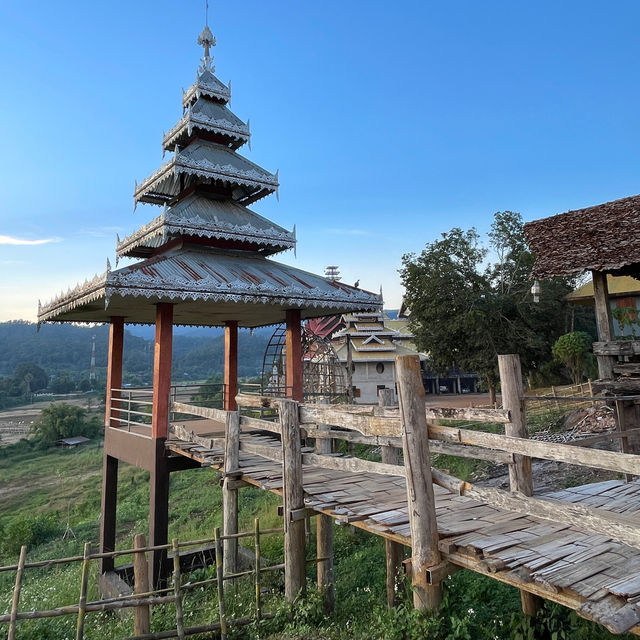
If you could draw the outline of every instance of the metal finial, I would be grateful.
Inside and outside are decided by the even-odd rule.
[[[216,46],[216,40],[209,27],[207,23],[198,37],[197,43],[204,48],[204,56],[202,59],[202,64],[201,71],[210,70],[212,73],[215,69],[213,65],[213,58],[210,51],[211,47]]]

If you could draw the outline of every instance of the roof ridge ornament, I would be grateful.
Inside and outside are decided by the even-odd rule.
[[[198,37],[197,44],[204,48],[204,55],[202,59],[202,63],[199,71],[202,73],[205,71],[215,72],[215,68],[213,64],[213,57],[210,52],[211,47],[216,46],[216,39],[207,24]]]

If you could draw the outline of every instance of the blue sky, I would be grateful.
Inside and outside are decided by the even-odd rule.
[[[210,0],[210,24],[219,42],[214,51],[218,78],[232,81],[232,110],[252,123],[252,150],[240,151],[270,171],[280,170],[280,202],[270,196],[252,208],[288,228],[297,225],[297,257],[287,252],[278,259],[318,273],[328,264],[340,265],[345,281],[376,291],[382,284],[388,308],[400,305],[401,290],[397,271],[404,253],[415,252],[452,226],[488,228],[493,212],[511,208],[530,220],[640,192],[639,122],[640,2],[447,0],[283,2]],[[204,20],[204,1],[18,2],[0,2],[0,126],[3,148],[0,158],[0,320],[35,317],[38,303],[104,269],[107,257],[114,261],[116,232],[124,236],[159,213],[159,209],[143,205],[133,212],[132,188],[161,164],[161,137],[181,116],[181,90],[193,82],[201,51],[195,42]]]

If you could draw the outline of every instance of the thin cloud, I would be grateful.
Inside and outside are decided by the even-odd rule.
[[[41,239],[34,240],[30,240],[14,237],[12,236],[0,235],[0,245],[29,246],[33,246],[47,244],[51,243],[60,242],[61,238],[56,237]]]
[[[102,226],[104,227],[84,228],[78,231],[78,235],[81,235],[98,238],[109,237],[116,233],[122,232],[122,228],[117,226]]]

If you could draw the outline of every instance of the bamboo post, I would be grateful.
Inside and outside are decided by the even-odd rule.
[[[385,538],[386,574],[386,585],[387,603],[389,608],[393,608],[399,601],[398,583],[402,572],[402,564],[404,557],[404,552],[403,545],[394,541]],[[381,449],[382,462],[396,465],[400,464],[399,450],[395,447],[383,445]],[[381,389],[378,394],[378,403],[380,407],[394,406],[394,389]]]
[[[87,594],[89,571],[89,567],[91,551],[91,544],[85,542],[82,566],[80,594],[78,608],[76,638],[76,640],[83,640],[84,634],[84,625],[86,612]]]
[[[511,421],[505,425],[505,435],[523,438],[528,438],[524,405],[524,398],[520,360],[519,355],[515,354],[498,355],[503,408],[510,412]],[[510,489],[514,492],[519,492],[526,496],[533,496],[533,482],[530,457],[514,454],[514,463],[509,465]],[[521,590],[521,600],[523,612],[527,615],[534,616],[542,604],[542,600],[538,597],[525,591]]]
[[[293,520],[292,511],[304,508],[302,462],[298,408],[298,403],[290,400],[280,400],[280,421],[282,433],[283,482],[284,526],[285,584],[285,597],[289,602],[293,602],[299,592],[304,590],[306,575],[305,552],[305,529],[304,520]]]
[[[149,593],[149,570],[147,556],[144,551],[139,551],[134,554],[133,562],[134,576],[134,594]],[[142,605],[134,609],[134,635],[142,635],[150,632],[150,610],[149,605]],[[146,546],[146,539],[144,534],[138,534],[134,536],[133,545],[135,549],[144,549]]]
[[[177,538],[173,538],[172,542],[173,558],[173,563],[174,567],[173,574],[173,582],[175,603],[176,615],[176,628],[178,640],[184,640],[185,636],[182,601],[181,580],[179,546]]]
[[[611,310],[609,306],[609,299],[607,277],[605,272],[592,270],[592,276],[598,337],[600,341],[608,341],[615,340]],[[611,356],[596,356],[598,365],[599,378],[608,380],[613,379],[613,366],[615,358]]]
[[[15,640],[15,634],[20,595],[22,585],[22,581],[26,559],[27,546],[24,544],[21,548],[16,575],[16,579],[13,594],[8,633],[7,640]]]
[[[221,640],[227,640],[227,627],[226,608],[224,596],[223,558],[223,549],[222,540],[220,540],[220,530],[217,526],[214,531],[214,535],[216,554],[216,569],[217,591],[220,622],[220,634]]]
[[[441,571],[442,561],[438,547],[438,536],[434,494],[432,479],[425,402],[425,394],[420,373],[420,364],[418,355],[396,356],[396,373],[402,429],[403,448],[406,473],[407,496],[412,545],[412,578],[414,606],[419,610],[430,611],[437,609],[442,599]]]
[[[332,612],[335,603],[334,584],[334,566],[333,517],[319,513],[316,517],[316,554],[318,559],[317,570],[317,584],[319,589],[324,592],[324,604],[327,612]],[[327,438],[317,438],[315,442],[315,453],[320,454],[331,454],[331,440]],[[329,425],[318,424],[318,430],[330,430]]]
[[[254,524],[255,542],[255,579],[254,577],[255,591],[256,619],[260,621],[262,616],[261,597],[261,583],[260,579],[261,573],[261,557],[260,534],[259,519],[255,518]]]
[[[238,471],[239,465],[240,419],[238,411],[227,413],[225,440],[225,451],[224,464],[225,476],[223,484],[223,531],[225,538],[223,544],[223,560],[224,574],[229,575],[237,572],[238,539],[233,537],[227,539],[226,536],[232,536],[238,532],[238,491],[237,487],[231,488],[234,480],[232,473]]]

